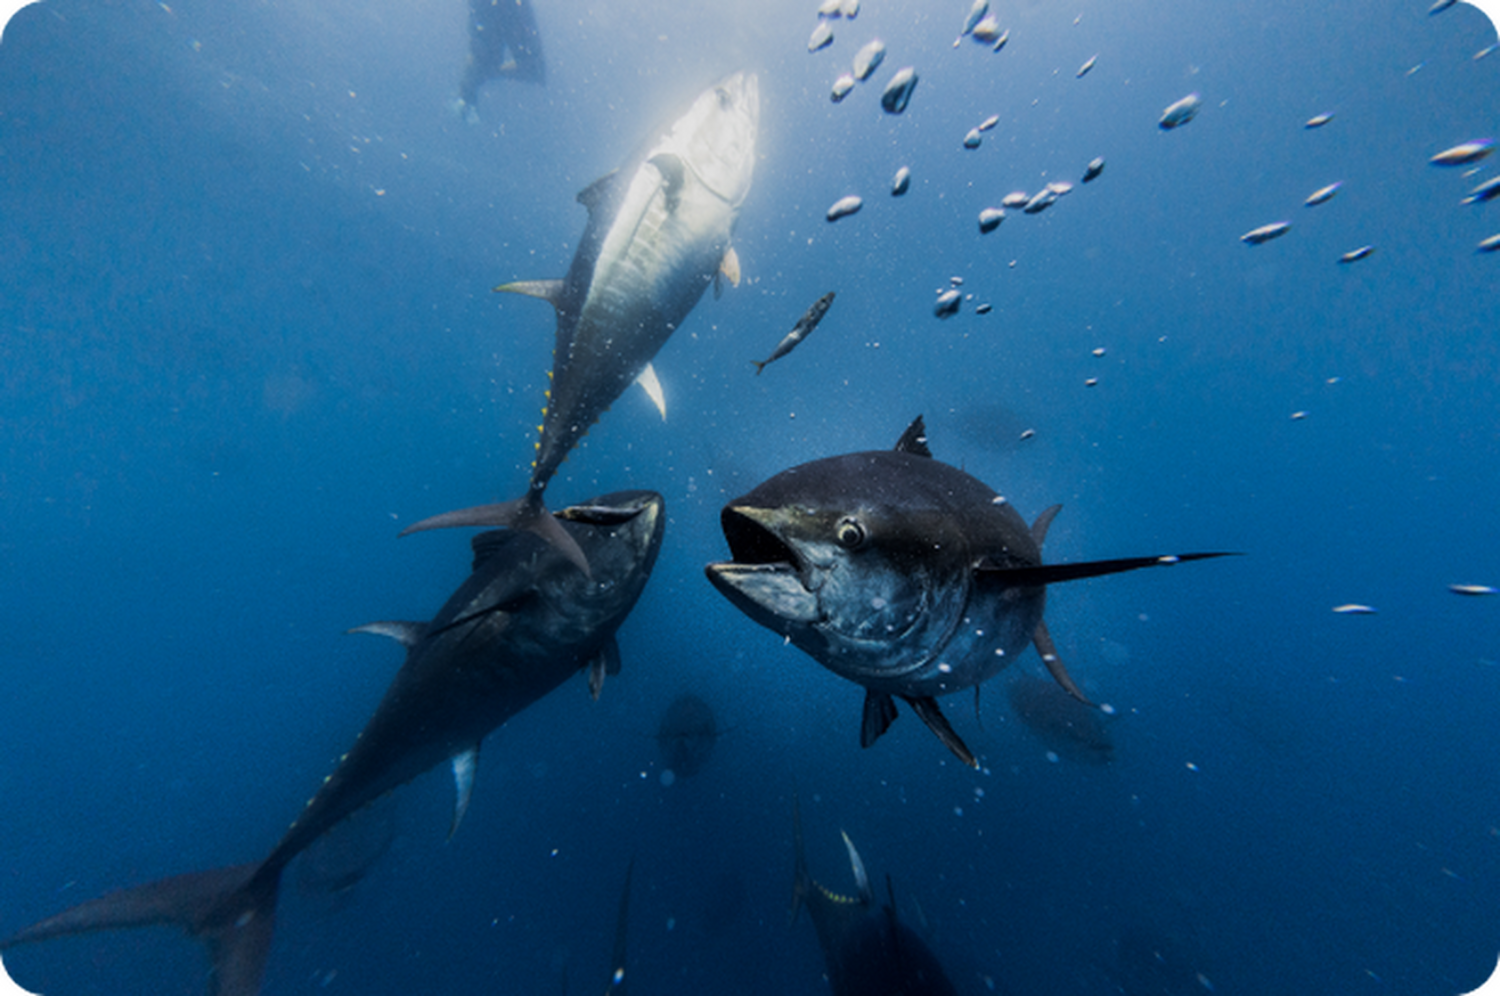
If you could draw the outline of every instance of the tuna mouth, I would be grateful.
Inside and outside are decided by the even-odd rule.
[[[800,562],[794,550],[758,519],[767,512],[753,508],[728,506],[721,511],[721,527],[730,548],[732,560],[736,565],[753,566],[799,572]]]

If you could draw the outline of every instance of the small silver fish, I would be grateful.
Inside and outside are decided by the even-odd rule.
[[[1246,233],[1240,237],[1241,241],[1250,245],[1259,245],[1284,235],[1291,227],[1290,222],[1281,221],[1261,226]]]
[[[969,35],[980,22],[988,11],[988,0],[974,0],[963,24],[960,37]]]
[[[963,147],[971,150],[979,148],[982,142],[982,134],[978,128],[971,128],[963,140]]]
[[[988,303],[982,303],[975,308],[975,313],[979,315],[984,315],[990,313],[992,309],[992,305]]]
[[[1005,218],[1005,212],[999,208],[985,208],[978,215],[978,226],[981,234],[986,234],[998,228]]]
[[[910,187],[911,175],[910,167],[902,166],[897,171],[893,179],[891,190],[892,196],[898,197],[904,195]]]
[[[860,8],[860,0],[842,0],[840,11],[844,17],[849,20],[853,20],[857,18]]]
[[[1332,611],[1337,614],[1374,614],[1378,611],[1373,607],[1365,604],[1349,603],[1333,607]]]
[[[1101,157],[1097,157],[1089,162],[1087,166],[1081,182],[1088,183],[1097,178],[1102,172],[1105,166],[1105,160]]]
[[[1047,184],[1047,188],[1060,197],[1070,193],[1074,187],[1069,181],[1052,181]]]
[[[1022,209],[1025,214],[1037,214],[1051,206],[1057,199],[1057,193],[1050,186],[1044,188],[1029,199]]]
[[[1008,41],[1009,35],[1009,29],[1005,29],[993,43],[993,51],[997,53],[1003,49]]]
[[[1085,61],[1080,68],[1076,71],[1075,78],[1082,78],[1094,67],[1097,61],[1098,55],[1096,54]]]
[[[934,305],[933,314],[940,319],[946,319],[958,312],[962,299],[961,292],[955,289],[950,289],[939,295]]]
[[[1476,251],[1486,253],[1500,251],[1500,234],[1496,234],[1481,241],[1478,245]]]
[[[977,128],[978,131],[983,132],[993,129],[998,123],[999,119],[999,115],[992,115],[984,120]]]
[[[1482,160],[1492,153],[1495,143],[1491,138],[1483,138],[1469,141],[1440,152],[1429,160],[1432,165],[1453,166],[1468,165]]]
[[[1338,181],[1318,189],[1303,202],[1305,206],[1310,207],[1322,204],[1333,198],[1342,185],[1342,181]]]
[[[919,78],[913,67],[904,67],[895,74],[886,86],[881,98],[882,109],[891,114],[900,114],[906,109]]]
[[[972,30],[971,34],[975,41],[984,44],[993,44],[1001,35],[998,17],[993,14],[989,14],[976,24]]]
[[[838,200],[827,210],[826,217],[827,221],[832,222],[856,213],[862,208],[862,199],[855,195],[849,195]]]
[[[1436,0],[1429,8],[1428,12],[1429,16],[1437,14],[1455,5],[1458,0]]]
[[[1463,204],[1474,204],[1487,202],[1500,196],[1500,176],[1496,176],[1474,188],[1462,201]]]
[[[807,45],[808,52],[816,52],[830,45],[833,40],[833,31],[830,21],[824,20],[819,22],[809,38]]]
[[[886,53],[886,48],[882,41],[877,39],[869,42],[856,53],[853,62],[853,71],[855,79],[859,81],[865,81],[882,62]]]
[[[1452,593],[1468,596],[1486,596],[1500,594],[1500,588],[1485,585],[1465,584],[1449,584],[1448,589]]]
[[[830,95],[832,103],[840,103],[851,92],[855,85],[855,77],[849,74],[843,74],[835,80]]]
[[[1363,259],[1371,255],[1375,250],[1374,245],[1365,245],[1340,255],[1338,262],[1341,264],[1349,264]]]
[[[1163,130],[1172,130],[1191,121],[1196,115],[1201,105],[1201,96],[1196,93],[1192,93],[1168,106],[1164,111],[1159,121],[1159,127]]]
[[[1013,191],[1005,196],[1002,200],[1002,206],[1014,208],[1024,208],[1031,198],[1030,194],[1024,191]]]
[[[813,304],[796,323],[791,331],[784,337],[765,361],[751,361],[756,368],[756,375],[760,374],[765,366],[788,354],[802,341],[813,332],[826,314],[835,297],[835,292],[828,292]]]
[[[1304,128],[1309,129],[1315,129],[1323,126],[1329,123],[1335,116],[1331,113],[1320,113],[1307,120],[1304,124]]]

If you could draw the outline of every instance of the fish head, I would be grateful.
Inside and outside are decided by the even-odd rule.
[[[754,73],[735,72],[701,93],[689,111],[676,121],[659,150],[676,155],[705,187],[734,208],[738,208],[747,196],[752,179],[759,120],[759,100],[758,79]]]
[[[834,457],[795,467],[772,478],[721,510],[721,524],[734,560],[707,565],[707,576],[717,589],[754,621],[784,636],[829,669],[872,690],[903,694],[914,690],[912,682],[934,666],[965,611],[972,588],[971,553],[954,517],[900,486],[902,454],[871,452]]]

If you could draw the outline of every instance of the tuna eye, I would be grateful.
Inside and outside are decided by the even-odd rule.
[[[839,544],[847,549],[855,549],[863,543],[866,537],[865,528],[854,518],[845,518],[840,521],[836,528],[836,539]]]

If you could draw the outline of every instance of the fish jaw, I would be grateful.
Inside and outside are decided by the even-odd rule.
[[[848,510],[813,502],[769,501],[763,504],[742,502],[729,504],[721,514],[721,523],[734,560],[707,565],[706,573],[712,584],[752,620],[786,638],[835,674],[875,691],[897,694],[915,694],[914,680],[934,666],[933,658],[950,638],[967,596],[967,584],[949,584],[941,572],[908,569],[877,545],[856,551],[845,549],[833,538],[849,519]],[[755,493],[767,498],[777,490],[770,482]]]

